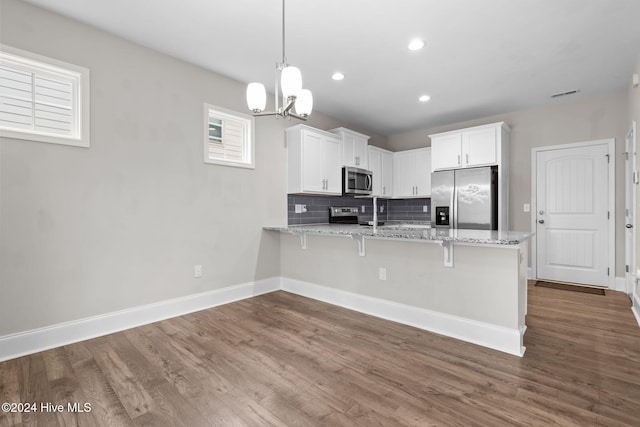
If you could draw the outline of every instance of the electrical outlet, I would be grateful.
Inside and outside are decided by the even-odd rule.
[[[379,206],[379,211],[380,213],[384,213],[384,205],[380,205],[382,206]]]
[[[366,207],[367,206],[363,205],[361,207],[361,213],[365,213]]]
[[[195,265],[194,268],[194,278],[201,278],[203,275],[203,266],[201,265]]]
[[[386,268],[382,267],[380,267],[379,270],[379,280],[384,281],[388,280],[387,279],[387,272]]]
[[[423,205],[423,212],[426,213],[429,211],[429,206],[427,205]]]

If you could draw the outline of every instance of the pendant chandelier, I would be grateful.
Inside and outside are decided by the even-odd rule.
[[[282,61],[276,64],[275,101],[275,111],[264,111],[266,104],[266,90],[263,84],[255,82],[249,83],[246,94],[248,108],[253,111],[254,116],[273,116],[286,118],[293,117],[304,120],[308,117],[312,110],[313,104],[313,100],[311,91],[302,88],[302,78],[300,70],[296,67],[290,66],[287,62],[285,54],[285,0],[282,0]],[[279,98],[279,87],[282,91],[282,105],[280,105]],[[295,108],[295,112],[291,111]]]

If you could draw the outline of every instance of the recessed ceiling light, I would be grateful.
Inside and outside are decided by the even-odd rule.
[[[409,50],[414,51],[419,50],[423,48],[425,44],[423,40],[419,39],[414,39],[409,43],[408,48]]]
[[[419,97],[419,101],[422,102],[426,102],[430,100],[430,96],[428,95],[423,95]]]
[[[332,75],[332,79],[337,81],[342,80],[344,79],[345,75],[339,72],[337,72]]]

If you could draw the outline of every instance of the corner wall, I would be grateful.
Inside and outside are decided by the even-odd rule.
[[[637,146],[637,151],[640,147],[640,138],[637,133],[640,132],[640,86],[634,88],[631,82],[631,76],[630,77],[630,82],[627,93],[628,93],[628,128],[629,130],[634,120],[636,124],[636,133],[635,137]],[[636,260],[636,268],[640,268],[640,230],[638,227],[638,214],[640,211],[640,186],[636,185],[636,246],[635,250]],[[639,51],[633,70],[631,71],[631,75],[636,73],[640,75],[640,53]],[[635,299],[640,302],[640,284],[636,284],[635,293]],[[636,162],[640,162],[640,156],[636,155]],[[637,163],[637,167],[640,167],[640,163]],[[637,318],[638,322],[640,323],[640,318]]]
[[[91,73],[91,145],[89,149],[4,138],[0,139],[0,337],[66,322],[279,276],[279,236],[262,232],[262,226],[287,224],[285,128],[296,123],[267,117],[256,119],[256,170],[203,164],[203,106],[205,102],[246,113],[244,84],[151,50],[22,1],[0,0],[0,39],[5,44],[89,68]],[[321,128],[352,127],[348,124],[314,112],[308,124]],[[204,277],[194,280],[193,273],[195,264],[203,265]],[[371,133],[372,139],[387,143],[385,138]]]

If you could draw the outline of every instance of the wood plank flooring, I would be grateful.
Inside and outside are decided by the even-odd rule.
[[[0,363],[0,402],[36,402],[38,413],[0,413],[0,426],[298,426],[550,426],[640,426],[640,329],[629,309],[631,303],[623,293],[611,292],[601,296],[530,286],[525,357],[520,358],[287,293],[277,292]],[[80,413],[68,410],[68,403],[91,404],[91,411]],[[63,412],[44,412],[41,403],[64,404]]]

